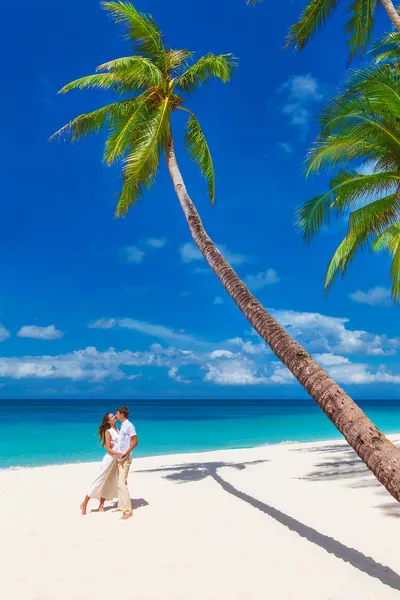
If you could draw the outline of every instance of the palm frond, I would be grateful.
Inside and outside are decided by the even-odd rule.
[[[176,69],[182,65],[186,61],[193,56],[194,53],[185,49],[180,50],[171,50],[166,54],[167,68],[168,72],[170,70]]]
[[[352,131],[347,136],[341,135],[331,135],[325,139],[318,139],[308,153],[306,161],[306,176],[313,172],[319,172],[323,166],[331,170],[336,167],[340,167],[351,161],[371,159],[375,157],[376,148],[372,142],[362,139],[362,137],[357,135],[357,131]]]
[[[105,146],[103,159],[109,166],[117,160],[125,155],[125,154],[135,141],[134,134],[138,119],[141,117],[140,112],[146,108],[145,104],[151,97],[153,93],[145,92],[140,96],[131,101],[124,111],[117,114],[110,119],[109,134]]]
[[[400,182],[400,174],[381,172],[370,174],[363,174],[353,170],[342,170],[331,180],[329,191],[308,200],[297,210],[296,223],[306,241],[310,241],[311,237],[318,234],[323,224],[329,223],[332,211],[337,217],[346,213],[352,205],[357,203],[369,196],[385,193],[397,187]]]
[[[311,0],[301,15],[299,21],[290,28],[287,40],[287,46],[293,44],[297,50],[303,50],[307,43],[315,34],[320,27],[324,25],[327,19],[332,15],[339,4],[340,0]]]
[[[131,104],[131,99],[110,104],[92,112],[80,115],[61,128],[50,137],[50,141],[58,137],[71,136],[72,142],[88,136],[92,133],[97,133],[104,125],[107,119],[110,115],[118,113]]]
[[[135,125],[134,134],[134,142],[130,151],[125,159],[123,168],[124,176],[132,185],[139,187],[140,184],[150,187],[154,181],[158,168],[160,153],[165,147],[166,142],[170,133],[170,112],[169,99],[167,96],[158,106],[154,107],[145,103],[139,114]]]
[[[375,241],[372,248],[376,253],[384,250],[388,250],[392,258],[390,271],[390,275],[392,282],[392,288],[391,292],[392,298],[395,302],[399,303],[400,299],[400,221],[398,221],[386,229]]]
[[[97,67],[96,71],[107,71],[112,73],[117,79],[125,82],[127,86],[134,88],[153,87],[160,86],[162,81],[162,74],[157,66],[148,59],[140,56],[130,56],[112,60]]]
[[[214,78],[219,78],[224,84],[230,80],[233,69],[238,63],[232,54],[220,54],[222,55],[207,54],[199,59],[196,63],[189,67],[183,74],[176,78],[175,85],[185,92],[191,92],[200,85],[209,81]]]
[[[371,237],[375,237],[380,234],[397,221],[400,216],[400,198],[398,193],[394,193],[378,199],[350,213],[349,220],[349,231],[354,231],[360,241],[364,241]]]
[[[380,252],[384,250],[389,250],[391,253],[395,250],[398,238],[400,238],[400,220],[395,223],[389,227],[376,238],[373,243],[371,247],[374,252]]]
[[[127,91],[127,87],[124,81],[119,79],[112,73],[102,73],[100,74],[94,74],[80,78],[69,83],[58,91],[59,94],[68,92],[74,89],[90,89],[97,88],[105,90],[112,90],[118,93],[123,93]]]
[[[399,62],[400,56],[400,31],[395,31],[388,34],[382,39],[376,42],[372,47],[371,51],[375,59],[375,62],[378,64],[382,63],[389,64],[393,62]]]
[[[116,23],[122,23],[126,28],[126,37],[134,43],[134,47],[137,52],[150,59],[159,67],[163,65],[164,61],[165,50],[160,30],[154,20],[151,16],[137,11],[133,4],[128,2],[112,1],[107,1],[103,3],[104,9],[110,12],[113,18]]]
[[[350,16],[346,24],[345,30],[349,37],[350,55],[350,61],[359,49],[362,55],[370,41],[373,30],[374,22],[374,14],[377,4],[377,0],[353,0],[350,9]]]
[[[135,204],[139,200],[141,195],[143,191],[143,184],[128,177],[124,175],[122,188],[118,195],[117,194],[118,200],[117,207],[115,213],[115,217],[124,217],[127,215],[129,208]]]
[[[362,242],[359,240],[355,231],[350,231],[341,242],[330,261],[326,272],[324,285],[325,293],[329,290],[335,279],[338,274],[344,275],[349,265],[354,258],[358,250],[362,248]]]
[[[188,120],[186,124],[185,137],[185,146],[191,159],[197,164],[198,164],[202,173],[206,179],[208,184],[208,192],[212,205],[215,200],[215,185],[213,165],[211,155],[205,136],[195,115],[192,115]]]

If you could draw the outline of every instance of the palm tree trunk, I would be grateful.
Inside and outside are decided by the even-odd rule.
[[[392,23],[397,30],[400,31],[400,15],[392,1],[393,0],[381,0],[381,1],[385,8]]]
[[[174,187],[194,241],[212,269],[236,304],[254,328],[310,395],[342,434],[359,456],[394,498],[400,502],[400,450],[395,446],[382,434],[357,405],[321,367],[298,342],[293,339],[286,331],[264,308],[249,290],[224,258],[206,232],[196,209],[188,194],[177,163],[172,137],[167,145],[167,163]]]

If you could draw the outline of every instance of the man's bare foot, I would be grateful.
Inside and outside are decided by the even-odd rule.
[[[105,510],[104,505],[100,505],[98,509],[98,512],[105,512]]]
[[[121,520],[126,520],[132,517],[133,515],[130,513],[124,513],[122,517],[121,516]]]
[[[86,508],[87,508],[85,504],[81,504],[80,506],[81,512],[82,515],[86,515]]]

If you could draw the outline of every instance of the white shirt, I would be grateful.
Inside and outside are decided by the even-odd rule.
[[[136,436],[136,431],[134,426],[129,420],[125,420],[121,425],[119,437],[118,450],[120,453],[124,453],[128,450],[131,445],[131,437]],[[132,453],[129,453],[124,460],[132,461]]]

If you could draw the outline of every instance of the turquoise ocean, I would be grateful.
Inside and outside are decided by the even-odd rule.
[[[135,456],[145,456],[247,447],[289,441],[310,441],[340,438],[340,434],[311,399],[215,400],[169,400],[137,400],[129,402],[131,412],[130,419],[136,427],[140,441]],[[95,461],[101,460],[104,452],[97,439],[97,428],[105,412],[117,410],[117,403],[107,400],[33,400],[0,400],[0,468]],[[400,399],[386,400],[366,400],[357,402],[367,414],[384,433],[400,433]]]

